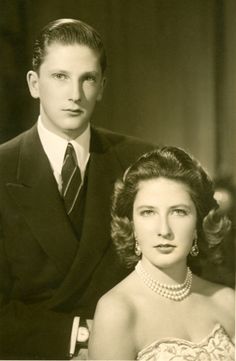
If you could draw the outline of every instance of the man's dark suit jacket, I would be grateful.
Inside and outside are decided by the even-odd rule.
[[[19,359],[65,359],[68,354],[73,318],[76,314],[88,318],[93,318],[95,307],[99,298],[123,278],[128,273],[122,267],[118,260],[110,238],[110,200],[114,182],[139,155],[151,149],[151,146],[135,139],[92,127],[86,201],[81,239],[79,243],[68,219],[47,157],[41,145],[36,126],[0,147],[0,295],[0,358]]]

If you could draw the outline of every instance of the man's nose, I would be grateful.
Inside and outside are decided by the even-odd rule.
[[[77,102],[81,100],[82,91],[82,87],[80,83],[81,82],[75,81],[74,80],[71,84],[70,91],[70,100],[75,101],[73,102]]]

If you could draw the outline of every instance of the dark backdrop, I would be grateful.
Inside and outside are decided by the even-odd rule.
[[[1,50],[0,65],[0,142],[7,140],[27,128],[36,121],[38,113],[38,103],[29,96],[25,78],[26,72],[30,67],[32,42],[40,28],[50,21],[62,17],[70,17],[79,18],[91,24],[102,34],[107,50],[109,63],[108,74],[108,82],[103,102],[99,105],[93,120],[97,125],[159,143],[163,143],[181,146],[190,151],[199,158],[213,176],[219,173],[232,175],[236,180],[236,148],[234,143],[236,116],[235,106],[236,90],[236,33],[234,28],[236,9],[235,0],[60,0],[43,1],[31,0],[0,0],[0,46]]]

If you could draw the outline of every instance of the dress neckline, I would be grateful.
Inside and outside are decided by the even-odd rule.
[[[200,341],[196,342],[191,341],[176,337],[165,337],[155,341],[148,345],[138,352],[137,359],[139,359],[143,354],[147,352],[155,346],[156,346],[160,345],[158,344],[175,342],[178,344],[184,344],[190,346],[190,347],[194,345],[199,347],[205,345],[203,344],[207,344],[209,340],[216,332],[221,331],[222,331],[232,345],[234,346],[234,345],[231,339],[224,328],[221,324],[217,323],[209,334],[201,339]]]

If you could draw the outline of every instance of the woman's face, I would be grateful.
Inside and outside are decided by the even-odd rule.
[[[142,252],[142,258],[160,268],[165,268],[170,267],[179,263],[186,264],[186,260],[192,246],[193,241],[196,236],[197,213],[195,205],[190,196],[188,186],[181,182],[160,177],[139,182],[139,188],[133,206],[133,221],[134,233]]]

